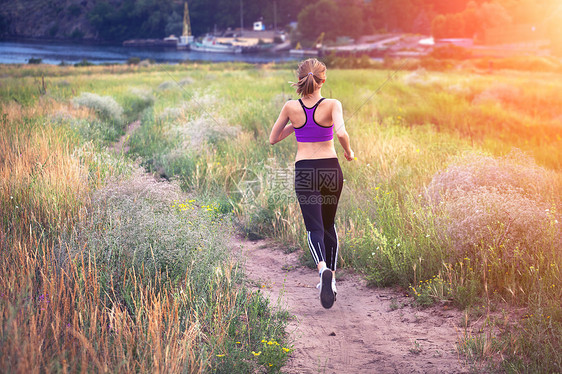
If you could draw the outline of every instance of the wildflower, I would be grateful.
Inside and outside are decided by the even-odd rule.
[[[267,340],[263,339],[260,341],[263,343],[267,343]]]
[[[237,341],[236,344],[241,344],[241,342]]]
[[[256,353],[255,351],[250,352],[256,357],[260,355],[261,355],[262,352],[260,351]]]
[[[268,364],[270,368],[272,366],[274,365],[271,363]]]
[[[226,355],[224,354],[218,354],[215,356],[219,357],[223,357]]]
[[[291,350],[288,348],[283,347],[282,349],[284,352],[288,352]]]

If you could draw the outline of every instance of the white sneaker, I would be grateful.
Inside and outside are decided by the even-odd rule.
[[[320,286],[320,300],[323,307],[327,309],[331,308],[333,306],[335,299],[333,288],[333,274],[331,270],[327,268],[323,268],[320,278],[321,279]]]

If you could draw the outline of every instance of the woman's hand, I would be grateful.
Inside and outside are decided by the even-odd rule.
[[[345,158],[349,161],[353,161],[354,159],[354,154],[353,149],[352,151],[351,149],[349,154],[348,152],[344,150],[344,154]]]

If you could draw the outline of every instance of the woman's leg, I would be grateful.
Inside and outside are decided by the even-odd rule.
[[[331,308],[335,300],[335,293],[333,281],[333,269],[327,269],[327,255],[325,245],[325,233],[326,223],[324,217],[331,218],[332,224],[330,229],[334,234],[333,221],[341,187],[338,192],[336,181],[341,173],[337,159],[322,159],[318,160],[300,160],[295,165],[295,189],[299,202],[307,231],[307,243],[320,274],[320,300],[323,308]],[[328,189],[333,195],[335,191],[337,196],[327,196],[322,191],[326,189],[326,182]],[[333,268],[338,254],[330,253],[331,259],[334,263]],[[329,213],[325,206],[334,205],[333,213]],[[335,249],[329,249],[337,252],[337,237]]]
[[[326,252],[324,242],[324,229],[322,221],[322,206],[318,202],[320,199],[320,193],[313,191],[297,191],[297,196],[301,209],[307,233],[306,241],[311,253],[313,259],[318,268],[319,272],[324,267],[326,267]]]
[[[324,233],[324,241],[327,265],[334,273],[336,270],[338,255],[338,238],[335,226],[335,217],[343,185],[343,175],[339,163],[337,161],[330,163],[330,168],[333,172],[336,175],[331,184],[326,187],[321,191],[323,199],[322,210],[322,218]]]
[[[295,163],[295,190],[303,217],[307,232],[306,240],[313,259],[319,270],[326,266],[326,256],[324,244],[324,226],[322,220],[322,198],[316,182],[316,172],[318,165],[318,160],[302,160]]]

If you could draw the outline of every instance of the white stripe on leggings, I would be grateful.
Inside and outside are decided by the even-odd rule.
[[[310,231],[307,231],[307,242],[311,253],[316,264],[320,263],[319,262],[319,260],[313,245],[310,238]]]
[[[336,228],[334,223],[334,231],[336,239],[336,248],[335,255],[332,259],[333,265],[332,269],[335,271],[336,271],[337,260],[338,256],[339,245],[339,241]]]

